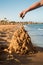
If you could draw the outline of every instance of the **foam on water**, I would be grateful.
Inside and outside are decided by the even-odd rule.
[[[43,29],[39,28],[37,29],[39,30],[43,30]]]

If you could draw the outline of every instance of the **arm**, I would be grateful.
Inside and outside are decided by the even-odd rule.
[[[35,3],[25,10],[27,12],[33,10],[42,6],[41,2],[37,2]]]
[[[35,3],[28,8],[26,9],[20,13],[20,17],[22,17],[23,18],[27,12],[31,11],[42,6],[43,5],[42,2],[43,0],[39,2],[37,2]]]

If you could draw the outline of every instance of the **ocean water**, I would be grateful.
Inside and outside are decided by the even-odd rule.
[[[26,24],[28,25],[24,25],[24,26],[31,38],[31,40],[33,44],[38,46],[43,47],[43,24]]]

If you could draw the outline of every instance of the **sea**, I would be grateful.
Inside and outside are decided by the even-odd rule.
[[[24,25],[25,28],[29,35],[30,35],[31,39],[31,40],[33,44],[34,45],[38,46],[43,47],[43,24],[28,24]]]

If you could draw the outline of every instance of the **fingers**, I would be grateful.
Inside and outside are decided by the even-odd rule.
[[[20,15],[21,18],[23,19],[25,15],[25,12],[21,12]]]
[[[24,13],[22,16],[22,20],[25,16],[25,15]]]
[[[21,18],[23,14],[23,13],[21,11],[20,16]]]

